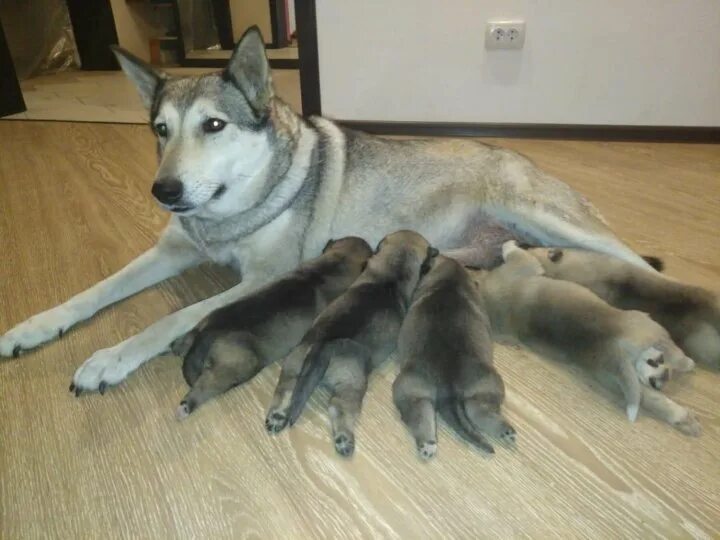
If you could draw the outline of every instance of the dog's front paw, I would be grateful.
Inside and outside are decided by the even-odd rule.
[[[62,306],[60,306],[34,316],[10,330],[0,338],[0,356],[12,356],[17,357],[21,352],[38,346],[46,342],[62,336],[67,329],[79,320],[74,311]]]
[[[131,355],[123,355],[122,344],[113,347],[97,351],[78,368],[74,375],[70,390],[77,396],[86,391],[99,391],[102,395],[108,387],[119,384],[135,369],[137,362],[134,362]]]
[[[514,240],[510,240],[503,243],[502,248],[502,253],[503,261],[507,261],[509,254],[515,251],[520,249],[516,241]]]

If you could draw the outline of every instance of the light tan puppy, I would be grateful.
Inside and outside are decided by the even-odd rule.
[[[369,259],[366,269],[347,291],[328,306],[318,317],[300,343],[285,359],[280,377],[266,420],[266,429],[275,434],[297,420],[312,392],[321,381],[331,392],[329,410],[335,448],[340,455],[349,456],[354,452],[354,425],[359,415],[367,388],[368,376],[395,349],[399,330],[411,298],[419,279],[422,264],[438,254],[421,235],[411,231],[400,231],[387,236],[380,242],[374,255]]]
[[[507,242],[503,247],[504,264],[495,270],[476,274],[488,308],[494,336],[518,343],[539,354],[580,364],[602,375],[610,375],[620,386],[625,396],[627,415],[632,422],[636,419],[640,405],[686,434],[699,435],[701,427],[691,412],[670,400],[659,391],[668,379],[672,370],[689,371],[695,364],[677,347],[664,329],[647,315],[638,311],[625,311],[612,307],[586,288],[571,282],[543,277],[543,267],[535,256],[519,248],[515,242]]]
[[[490,325],[482,297],[477,286],[462,265],[450,258],[439,256],[426,263],[421,270],[424,274],[413,296],[412,304],[403,322],[398,339],[398,354],[401,370],[393,385],[393,398],[402,418],[414,436],[419,454],[424,459],[432,459],[437,449],[436,410],[459,435],[486,452],[494,453],[493,446],[482,436],[484,432],[511,442],[515,442],[515,431],[502,415],[501,408],[505,396],[503,380],[493,365],[493,347]]]
[[[678,282],[661,274],[645,270],[610,256],[584,250],[551,248],[532,248],[527,251],[538,259],[547,277],[575,282],[589,289],[610,304],[620,309],[641,311],[647,313],[657,322],[666,329],[676,343],[692,358],[700,363],[716,368],[720,367],[720,296],[703,288]]]

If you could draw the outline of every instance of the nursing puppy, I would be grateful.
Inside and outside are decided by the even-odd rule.
[[[563,249],[533,248],[528,250],[542,265],[547,277],[575,282],[589,289],[610,304],[620,309],[634,309],[644,312],[666,329],[675,342],[693,359],[705,365],[720,367],[720,299],[718,295],[699,287],[681,283],[660,274],[644,270],[613,257],[578,249]]]
[[[483,436],[481,431],[511,441],[515,441],[515,431],[499,411],[504,398],[504,384],[499,374],[493,367],[493,347],[489,323],[480,292],[468,272],[455,260],[440,255],[422,267],[424,274],[413,296],[412,303],[402,325],[398,339],[398,353],[401,370],[393,385],[393,398],[403,420],[414,436],[419,454],[424,459],[431,459],[437,451],[436,410],[464,438],[486,452],[494,453],[493,447]]]
[[[250,379],[269,364],[283,357],[298,343],[317,315],[333,300],[345,291],[360,274],[372,251],[365,241],[355,236],[337,240],[330,240],[319,257],[303,264],[293,272],[235,303],[216,310],[190,332],[172,345],[175,353],[184,357],[183,374],[191,389],[182,400],[177,412],[178,418],[183,419],[204,402]]]
[[[299,345],[285,359],[280,377],[266,420],[267,431],[276,433],[297,420],[312,392],[321,380],[330,391],[329,411],[335,448],[340,455],[349,456],[354,452],[354,427],[366,392],[369,373],[387,358],[396,346],[397,336],[410,299],[418,281],[422,264],[438,254],[420,234],[409,231],[399,231],[385,237],[379,244],[375,254],[369,259],[366,269],[347,291],[328,306],[316,320]]]
[[[677,347],[664,329],[647,315],[638,311],[625,311],[612,307],[586,288],[571,282],[551,279],[543,276],[543,268],[537,258],[517,247],[516,242],[507,242],[503,247],[504,265],[490,272],[479,274],[478,281],[487,304],[494,335],[518,343],[539,354],[579,363],[618,382],[625,397],[628,417],[632,422],[636,419],[640,405],[687,435],[700,435],[700,426],[691,412],[670,400],[658,391],[669,378],[671,370],[686,371],[693,369],[694,362]]]

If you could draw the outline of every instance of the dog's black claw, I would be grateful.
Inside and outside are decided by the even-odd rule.
[[[58,332],[58,339],[62,338],[64,334],[64,331],[61,327]]]
[[[21,350],[22,350],[20,345],[16,345],[13,349],[12,354],[14,358],[17,358],[20,354]]]
[[[74,392],[75,388],[75,384],[73,383],[71,383],[69,387],[69,392]]]
[[[82,392],[82,390],[81,388],[76,386],[74,390],[75,396],[75,397],[79,397]]]
[[[107,384],[105,381],[101,381],[99,385],[98,390],[101,395],[104,395],[108,385]]]

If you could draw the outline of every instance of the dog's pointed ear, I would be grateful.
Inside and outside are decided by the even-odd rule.
[[[147,63],[120,47],[112,45],[111,49],[118,61],[123,71],[135,85],[146,108],[151,109],[156,93],[165,77],[151,66]]]
[[[236,46],[225,71],[226,76],[243,94],[254,111],[260,116],[265,112],[273,92],[270,67],[266,56],[264,40],[258,26],[253,26],[245,32]]]

